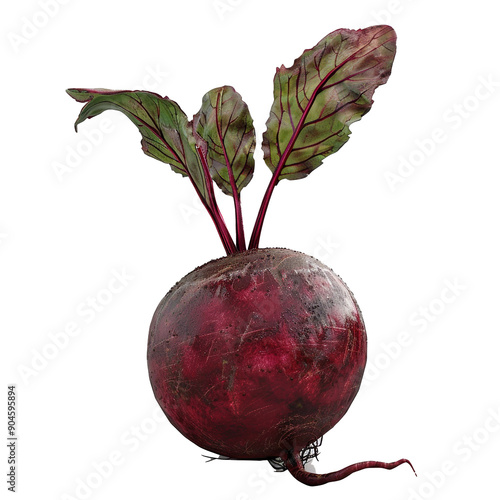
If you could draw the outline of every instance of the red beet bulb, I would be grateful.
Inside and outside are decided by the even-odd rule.
[[[313,257],[292,250],[273,248],[250,250],[212,261],[194,270],[177,283],[159,304],[151,324],[148,347],[148,363],[151,382],[157,400],[171,423],[185,436],[200,447],[222,456],[238,459],[254,459],[281,460],[297,479],[307,484],[319,484],[340,479],[354,471],[334,473],[338,476],[312,474],[303,470],[300,452],[319,439],[339,421],[349,408],[360,386],[366,362],[366,334],[361,312],[352,294],[342,280],[330,269]],[[392,468],[400,463],[365,462],[356,469],[371,467]]]
[[[405,459],[389,463],[374,461],[361,462],[328,474],[305,472],[304,465],[316,455],[323,436],[344,416],[360,388],[367,357],[366,331],[361,312],[350,290],[334,272],[318,260],[303,253],[281,248],[259,248],[263,223],[273,191],[282,179],[302,179],[322,164],[323,159],[338,150],[349,140],[350,126],[371,109],[374,90],[389,79],[396,48],[396,35],[390,26],[375,26],[360,30],[337,29],[301,55],[290,68],[278,67],[274,81],[274,100],[263,137],[264,160],[273,174],[259,210],[247,250],[241,206],[241,191],[251,180],[254,168],[255,131],[247,105],[231,86],[218,87],[206,93],[199,111],[190,122],[175,101],[151,92],[95,89],[68,89],[68,93],[84,105],[74,126],[109,109],[122,111],[139,129],[145,154],[170,165],[175,172],[188,177],[213,221],[227,255],[204,264],[181,279],[160,302],[151,322],[147,354],[149,374],[155,397],[171,424],[193,443],[226,459],[268,460],[276,470],[287,470],[300,482],[313,486],[339,480],[361,469],[375,467],[391,469],[409,461]],[[236,239],[231,236],[217,204],[213,183],[234,200]]]
[[[295,251],[280,249],[255,249],[212,261],[190,273],[177,283],[161,302],[152,320],[148,348],[149,373],[156,398],[173,425],[189,439],[204,449],[228,457],[243,459],[266,459],[278,457],[283,451],[298,452],[322,436],[337,423],[347,410],[359,389],[366,361],[366,334],[361,314],[352,295],[340,278],[318,260]]]

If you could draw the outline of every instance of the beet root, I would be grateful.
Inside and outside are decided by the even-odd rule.
[[[361,313],[351,292],[335,273],[319,261],[302,253],[285,249],[254,249],[211,261],[188,274],[171,289],[157,307],[151,324],[147,355],[150,378],[155,397],[171,423],[187,438],[202,448],[228,458],[279,460],[299,481],[313,485],[338,480],[357,470],[368,467],[394,468],[407,460],[392,463],[366,462],[353,465],[337,473],[315,474],[304,471],[300,452],[318,440],[343,417],[358,392],[366,362],[366,332]]]
[[[294,454],[283,452],[280,457],[288,470],[297,480],[309,486],[316,486],[325,484],[331,482],[342,480],[353,473],[366,468],[374,468],[393,469],[404,463],[409,464],[416,476],[415,471],[410,461],[406,459],[401,459],[397,461],[388,463],[377,461],[366,461],[353,464],[338,471],[325,474],[318,474],[306,471],[302,462],[300,455],[296,453]]]

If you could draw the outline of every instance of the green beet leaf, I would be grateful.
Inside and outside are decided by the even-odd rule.
[[[220,213],[213,191],[213,183],[209,173],[204,152],[208,147],[199,136],[195,141],[192,128],[192,122],[188,122],[187,118],[176,102],[152,92],[142,91],[115,91],[103,89],[70,89],[66,92],[78,102],[86,102],[75,123],[75,128],[87,118],[92,118],[107,110],[117,110],[126,115],[137,127],[142,136],[142,148],[145,154],[170,165],[173,170],[181,175],[189,177],[201,200],[207,209],[216,227],[227,253],[233,253],[236,248]]]
[[[223,86],[207,92],[203,98],[200,111],[194,116],[193,127],[196,133],[206,142],[208,147],[207,156],[212,178],[225,194],[235,196],[250,182],[254,169],[255,132],[252,119],[247,106],[243,101],[240,95],[231,86]]]
[[[196,145],[190,124],[185,114],[175,101],[151,92],[141,91],[114,91],[103,89],[70,89],[66,92],[77,101],[87,103],[82,109],[75,123],[75,128],[87,118],[92,118],[107,110],[117,110],[126,115],[138,128],[142,136],[141,146],[145,154],[170,165],[174,171],[190,178],[205,201],[209,203],[209,193],[199,156],[196,151]]]
[[[274,183],[282,179],[298,179],[306,176],[321,164],[325,157],[337,151],[347,142],[350,132],[349,125],[358,120],[369,111],[373,102],[372,97],[376,88],[388,81],[396,49],[396,34],[390,26],[375,26],[360,30],[339,29],[326,36],[313,48],[304,52],[290,68],[278,67],[274,80],[274,100],[263,138],[264,160],[274,174]]]

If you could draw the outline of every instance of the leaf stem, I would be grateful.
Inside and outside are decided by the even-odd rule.
[[[237,252],[237,249],[224,221],[223,217],[218,207],[213,188],[213,182],[209,172],[208,166],[205,155],[200,147],[196,145],[196,150],[201,161],[209,197],[209,204],[206,202],[193,181],[193,184],[203,204],[209,213],[215,225],[227,255],[230,255]]]
[[[220,106],[220,92],[217,96],[216,112],[217,116],[216,117],[217,131],[224,155],[225,162],[226,164],[234,202],[235,208],[236,232],[236,246],[239,251],[246,251],[246,246],[244,232],[240,194],[237,188],[231,163],[229,160],[224,142],[224,136],[221,129],[221,124],[219,120]]]
[[[237,247],[239,251],[246,251],[246,244],[245,240],[243,223],[241,207],[240,193],[236,193],[234,197],[235,210],[236,222],[236,241]]]
[[[261,206],[256,219],[251,237],[249,244],[249,249],[258,248],[260,237],[262,230],[263,223],[267,210],[270,200],[272,194],[274,189],[277,184],[280,171],[278,168],[274,172],[264,196]]]
[[[256,220],[249,245],[249,249],[258,247],[263,224],[272,193],[279,180],[279,177],[285,165],[305,122],[305,120],[318,94],[322,89],[325,83],[332,74],[346,62],[344,62],[329,72],[327,76],[323,78],[318,86],[314,90],[296,126],[294,126],[292,135],[284,151],[279,160],[264,197]]]

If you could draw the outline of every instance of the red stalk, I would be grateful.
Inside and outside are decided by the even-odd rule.
[[[277,184],[279,175],[282,170],[277,168],[274,172],[265,194],[259,211],[254,226],[249,245],[249,249],[258,248],[261,233],[263,224],[264,218],[266,214],[270,199],[274,189]]]
[[[297,124],[293,129],[293,133],[282,155],[274,172],[262,202],[254,227],[249,245],[249,249],[258,247],[264,219],[274,187],[278,184],[279,177],[293,148],[295,142],[302,129],[306,118],[314,102],[316,97],[330,77],[350,60],[354,57],[354,54],[347,58],[340,64],[334,68],[325,76],[314,90]]]
[[[200,158],[204,173],[210,204],[206,202],[193,181],[193,184],[202,202],[209,213],[215,225],[226,252],[227,256],[237,252],[237,249],[224,221],[223,217],[218,207],[213,188],[213,182],[209,172],[208,167],[204,153],[199,146],[195,146]]]
[[[227,167],[229,179],[232,191],[235,208],[236,230],[236,246],[239,251],[245,251],[246,247],[244,233],[243,223],[241,207],[240,195],[237,188],[232,167],[228,158],[224,142],[224,137],[220,125],[219,118],[220,92],[217,96],[216,115],[217,131],[224,155],[225,162]]]

